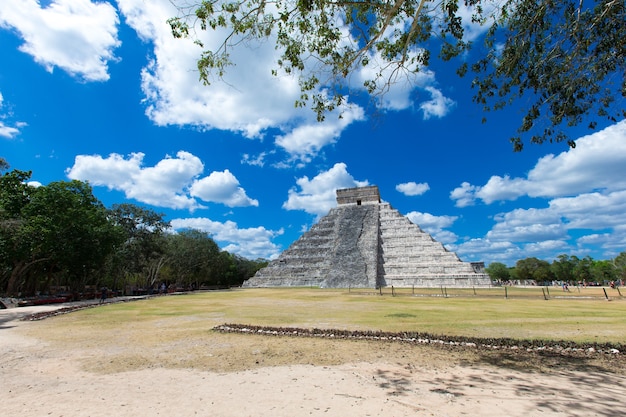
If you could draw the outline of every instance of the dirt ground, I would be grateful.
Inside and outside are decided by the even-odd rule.
[[[275,337],[219,333],[205,330],[177,335],[171,322],[150,329],[129,327],[105,329],[72,327],[72,314],[36,322],[20,321],[19,316],[53,306],[0,310],[0,395],[3,415],[19,415],[23,417],[58,416],[134,416],[138,415],[213,416],[477,416],[622,416],[626,407],[626,368],[623,354],[590,358],[576,358],[556,355],[446,348],[375,341],[339,340]]]

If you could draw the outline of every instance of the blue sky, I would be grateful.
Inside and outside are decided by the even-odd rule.
[[[41,184],[73,178],[90,182],[97,197],[107,206],[128,201],[163,213],[175,228],[191,227],[208,231],[222,248],[252,259],[275,257],[335,205],[335,189],[377,184],[383,199],[466,261],[502,262],[512,266],[517,260],[535,256],[551,262],[559,253],[608,260],[626,249],[626,122],[600,124],[596,132],[581,127],[569,131],[578,144],[574,150],[563,144],[527,145],[522,153],[514,153],[508,140],[516,131],[524,108],[516,106],[489,115],[485,125],[481,108],[472,102],[468,79],[458,79],[452,66],[435,63],[410,80],[396,84],[374,110],[358,99],[349,99],[341,119],[332,113],[320,124],[311,110],[293,107],[298,95],[297,78],[270,75],[277,54],[270,41],[233,52],[234,68],[208,88],[199,83],[195,65],[200,49],[189,41],[172,39],[166,20],[177,14],[168,0],[125,0],[92,2],[88,0],[13,0],[0,5],[0,153],[15,169],[32,170],[32,180]],[[208,46],[219,42],[219,33],[203,39]],[[364,75],[357,72],[352,79],[356,87]],[[471,36],[480,37],[480,30],[472,30]]]

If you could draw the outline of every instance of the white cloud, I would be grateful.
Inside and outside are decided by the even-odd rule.
[[[2,121],[9,116],[0,112],[0,136],[8,139],[12,139],[16,137],[20,132],[19,128],[26,126],[26,123],[22,122],[18,122],[13,126],[9,126]],[[0,93],[0,111],[2,108],[4,99],[2,93]]]
[[[514,264],[517,260],[526,258],[528,256],[522,252],[522,248],[514,243],[506,241],[500,241],[492,242],[486,239],[472,239],[455,246],[453,249],[462,260],[466,260],[484,261],[488,259],[489,263],[500,262],[510,265]]]
[[[87,180],[93,185],[100,186],[106,186],[110,189],[124,190],[133,187],[133,178],[140,175],[141,167],[145,154],[141,153],[134,153],[129,155],[127,160],[121,155],[112,153],[107,158],[103,158],[99,155],[76,155],[74,166],[65,171],[70,179]]]
[[[242,155],[242,159],[241,163],[244,164],[252,166],[264,167],[265,163],[265,159],[269,153],[265,152],[261,152],[261,153],[255,156],[246,153]]]
[[[456,104],[455,101],[444,96],[440,90],[431,86],[429,86],[424,89],[431,95],[431,100],[420,103],[419,107],[423,112],[423,117],[425,121],[431,118],[441,118],[447,115]]]
[[[494,216],[495,224],[480,241],[482,249],[476,249],[477,241],[461,243],[456,250],[460,254],[479,254],[492,260],[511,264],[520,259],[535,256],[539,256],[550,261],[563,252],[583,256],[589,255],[592,248],[601,246],[605,252],[605,256],[614,256],[623,251],[626,244],[624,220],[626,209],[626,190],[609,193],[587,193],[572,197],[564,197],[551,200],[547,208],[520,208]],[[575,239],[576,247],[568,242],[581,233],[585,234]],[[605,231],[612,229],[613,233],[589,233],[593,231]],[[504,244],[506,252],[501,250]]]
[[[551,154],[540,158],[535,166],[528,174],[526,178],[512,178],[508,176],[492,176],[484,186],[475,186],[465,182],[458,188],[451,192],[451,197],[459,208],[472,205],[477,198],[488,204],[497,201],[507,200],[511,201],[523,196],[550,198],[575,195],[598,190],[610,191],[626,189],[626,121],[622,121],[603,130],[576,140],[576,147],[555,156]]]
[[[626,245],[626,239],[625,226],[622,225],[613,229],[614,233],[599,233],[586,235],[579,238],[575,241],[578,247],[578,251],[582,256],[586,256],[588,252],[585,249],[592,246],[599,246],[605,251],[605,258],[614,257],[623,252]]]
[[[525,179],[519,178],[511,178],[507,176],[502,177],[498,176],[492,176],[484,186],[480,187],[475,187],[475,196],[483,200],[486,204],[490,204],[495,201],[510,200],[514,200],[524,194],[524,191],[528,183]]]
[[[554,211],[546,209],[533,209],[517,209],[507,213],[501,213],[495,217],[496,225],[487,234],[487,238],[491,241],[535,242],[544,240],[567,239],[567,228],[558,213]]]
[[[459,5],[458,15],[462,18],[462,23],[464,31],[464,40],[472,42],[476,40],[485,33],[489,29],[488,25],[492,23],[494,19],[499,17],[501,8],[498,1],[487,0],[489,1],[482,1],[480,5],[483,11],[483,16],[488,16],[486,24],[482,24],[479,22],[472,21],[472,17],[477,9],[473,6],[471,6],[461,3]]]
[[[415,196],[422,195],[430,189],[429,185],[426,183],[421,183],[410,182],[406,183],[403,183],[396,185],[396,190],[401,193],[407,196]]]
[[[351,88],[363,90],[365,81],[375,81],[378,87],[375,93],[377,107],[383,110],[394,111],[404,110],[413,107],[415,103],[413,96],[415,91],[424,91],[430,94],[431,99],[417,104],[418,108],[422,110],[424,120],[436,117],[444,117],[451,109],[455,105],[454,101],[444,96],[442,92],[437,88],[436,76],[435,72],[425,67],[413,63],[411,67],[404,68],[389,64],[382,56],[379,51],[368,53],[368,65],[359,65],[350,79]],[[412,16],[405,20],[392,22],[380,39],[388,38],[393,42],[398,33],[409,31],[412,24]],[[425,51],[421,48],[414,47],[407,52],[407,63]],[[357,43],[352,37],[348,29],[344,28],[343,34],[347,44],[351,46]]]
[[[30,55],[50,73],[56,66],[72,75],[87,81],[105,81],[109,79],[108,62],[116,60],[113,51],[121,44],[116,35],[119,21],[115,8],[107,2],[92,2],[88,0],[53,0],[44,8],[35,0],[5,0],[0,10],[0,27],[15,29],[25,41],[18,49]]]
[[[151,167],[143,167],[144,153],[132,153],[127,158],[118,154],[112,154],[105,158],[98,155],[80,155],[76,156],[74,165],[66,170],[67,177],[87,181],[96,186],[103,186],[124,192],[127,198],[160,207],[195,210],[204,207],[197,201],[196,197],[204,201],[224,204],[231,207],[257,205],[257,201],[247,197],[244,189],[240,187],[237,179],[227,170],[223,172],[215,172],[204,178],[199,178],[205,167],[199,158],[188,152],[180,151],[173,157],[168,156]]]
[[[565,197],[552,200],[549,204],[549,209],[545,209],[566,220],[569,229],[593,229],[598,230],[608,228],[620,228],[624,226],[624,213],[626,213],[626,190],[623,190],[610,193],[598,193],[600,192],[582,194],[574,197]]]
[[[321,149],[328,145],[335,143],[344,129],[355,121],[364,120],[364,113],[362,108],[357,106],[345,106],[336,112],[329,114],[323,122],[313,121],[297,127],[287,134],[283,136],[277,136],[275,144],[291,155],[291,160],[299,160],[305,163],[311,162],[312,157],[316,156]],[[337,114],[341,111],[341,117]]]
[[[231,51],[230,57],[235,65],[228,68],[223,80],[215,79],[209,88],[200,83],[196,63],[202,50],[189,39],[175,39],[166,20],[177,15],[177,10],[169,0],[156,0],[149,2],[142,0],[119,0],[118,4],[129,25],[135,29],[141,38],[154,44],[154,57],[142,73],[142,88],[146,96],[147,116],[158,125],[194,125],[206,130],[214,128],[239,132],[250,138],[259,137],[266,128],[279,126],[303,113],[293,107],[299,92],[297,81],[294,77],[272,77],[271,70],[278,55],[271,42],[248,43]],[[197,34],[201,36],[206,48],[218,48],[226,34],[223,30],[205,32],[198,30]]]
[[[305,176],[296,180],[297,185],[300,189],[294,187],[289,190],[288,200],[283,204],[283,208],[290,210],[303,210],[308,213],[316,215],[319,218],[327,214],[330,209],[336,206],[336,190],[344,188],[360,187],[368,185],[368,181],[356,181],[347,171],[347,167],[345,163],[337,163],[330,169],[320,173],[311,179]]]
[[[195,181],[192,185],[190,191],[191,195],[206,201],[218,202],[230,207],[254,206],[258,206],[258,201],[247,196],[245,190],[239,186],[239,182],[229,170],[221,172],[213,172],[207,177]]]
[[[467,182],[463,182],[460,187],[455,188],[450,194],[450,198],[456,201],[455,205],[458,207],[465,207],[470,206],[475,204],[475,198],[476,190],[480,187],[474,186]]]
[[[424,89],[428,88],[436,83],[435,73],[427,68],[421,68],[417,71],[410,71],[389,65],[382,57],[379,52],[374,53],[370,53],[368,57],[368,65],[359,67],[351,80],[353,88],[360,89],[364,88],[363,83],[367,81],[376,80],[380,85],[376,103],[379,108],[384,110],[397,111],[403,110],[413,106],[412,93],[415,89]]]
[[[1,121],[0,122],[0,137],[3,137],[8,139],[12,139],[19,134],[19,130],[17,128],[13,127],[7,126]]]
[[[622,121],[594,134],[579,138],[576,142],[576,148],[561,153],[540,158],[526,177],[492,176],[484,186],[477,186],[464,182],[450,193],[450,198],[456,201],[456,207],[466,207],[481,199],[486,205],[497,201],[515,200],[523,196],[545,199],[545,207],[519,208],[493,216],[495,223],[482,239],[477,239],[459,244],[455,250],[460,256],[478,256],[512,265],[518,260],[534,256],[550,261],[563,253],[574,254],[578,256],[615,256],[624,250],[626,242],[624,235],[624,215],[626,208],[626,121]]]
[[[233,131],[250,138],[262,138],[270,128],[278,129],[282,134],[277,135],[276,146],[288,153],[287,160],[291,163],[298,160],[307,164],[323,147],[335,142],[343,130],[352,123],[363,119],[363,111],[354,105],[345,109],[342,120],[333,115],[328,115],[326,123],[317,123],[312,110],[295,108],[294,103],[301,97],[297,77],[292,75],[273,76],[272,72],[280,55],[272,41],[259,41],[247,40],[231,51],[229,57],[234,64],[228,67],[223,79],[215,78],[209,87],[200,85],[196,62],[203,50],[188,39],[174,39],[165,20],[177,15],[177,11],[168,0],[155,0],[148,3],[142,0],[118,0],[119,6],[127,21],[145,41],[154,44],[154,56],[142,72],[142,88],[145,93],[146,115],[158,125],[191,125],[201,129],[216,129]],[[217,49],[227,34],[226,29],[206,32],[199,30],[195,33],[201,37],[206,49]],[[247,156],[246,163],[262,164],[265,156],[277,154],[264,154],[262,158]]]
[[[178,13],[169,0],[154,0],[147,3],[143,0],[118,0],[119,8],[129,25],[134,28],[142,39],[154,45],[154,55],[142,73],[142,88],[145,95],[146,115],[158,125],[191,125],[203,129],[218,129],[238,132],[249,138],[262,138],[270,128],[279,130],[274,144],[288,154],[287,160],[273,165],[305,164],[311,161],[323,148],[336,142],[346,128],[355,122],[364,120],[363,109],[353,105],[343,110],[343,119],[338,119],[335,114],[327,115],[325,123],[318,123],[312,110],[295,108],[294,104],[300,97],[297,75],[271,75],[281,52],[275,49],[273,39],[258,41],[247,39],[229,53],[234,65],[228,67],[223,79],[214,78],[209,88],[199,84],[196,63],[202,49],[187,39],[174,39],[166,20]],[[370,65],[358,69],[351,81],[354,88],[363,89],[362,81],[381,71],[392,80],[378,104],[382,109],[399,110],[413,106],[411,95],[416,88],[429,92],[431,99],[421,104],[425,118],[442,117],[448,112],[453,102],[436,89],[434,73],[426,68],[416,72],[409,71],[401,75],[389,73],[376,64],[376,59],[371,56]],[[219,29],[215,31],[196,31],[207,49],[217,50],[229,32]],[[259,164],[262,160],[248,155],[246,162]],[[350,32],[345,27],[345,42],[351,42]],[[313,65],[313,59],[307,62]]]
[[[247,228],[241,229],[235,222],[229,221],[222,223],[214,221],[208,218],[183,218],[173,219],[170,223],[173,228],[177,230],[184,229],[196,229],[209,233],[214,240],[219,244],[222,249],[239,255],[249,259],[255,259],[259,258],[272,259],[278,256],[280,249],[278,246],[271,242],[271,239],[283,233],[283,230],[275,231],[268,230],[263,227]]]
[[[450,227],[458,218],[457,216],[436,216],[429,213],[425,213],[413,211],[406,214],[406,217],[414,223],[430,233],[437,232],[442,229]]]

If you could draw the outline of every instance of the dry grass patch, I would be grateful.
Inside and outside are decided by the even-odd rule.
[[[84,310],[34,323],[25,330],[49,345],[51,355],[62,355],[79,360],[82,368],[102,373],[111,373],[155,367],[190,368],[220,372],[240,371],[260,367],[299,364],[326,366],[355,362],[390,362],[407,368],[442,367],[457,364],[488,363],[507,367],[540,370],[556,365],[578,369],[593,368],[624,373],[624,352],[616,357],[570,358],[546,354],[519,354],[370,341],[275,337],[216,333],[211,328],[224,323],[245,323],[251,325],[359,330],[412,331],[446,335],[573,340],[622,343],[626,338],[626,303],[597,300],[499,300],[472,298],[456,299],[397,297],[350,293],[338,290],[296,289],[260,289],[217,292],[153,298],[149,300],[110,305]]]

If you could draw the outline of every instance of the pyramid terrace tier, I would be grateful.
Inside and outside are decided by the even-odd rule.
[[[338,206],[333,209],[278,257],[243,284],[248,287],[279,286],[312,286],[346,288],[350,287],[411,286],[433,287],[438,286],[488,286],[492,283],[483,270],[482,263],[462,262],[455,253],[449,251],[439,242],[388,204],[379,202],[377,186],[365,189],[348,189],[338,192]]]

